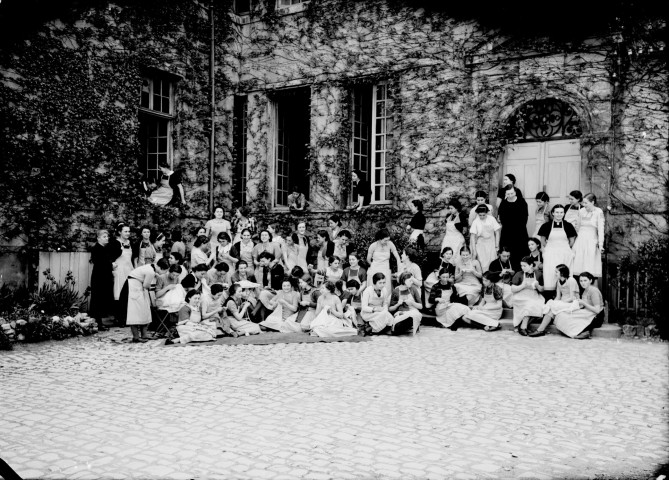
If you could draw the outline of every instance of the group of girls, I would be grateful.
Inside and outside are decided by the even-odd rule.
[[[578,191],[571,191],[568,197],[568,208],[558,203],[549,209],[549,197],[544,191],[536,194],[535,230],[530,238],[527,231],[528,208],[520,190],[515,185],[515,177],[509,174],[504,177],[504,187],[497,197],[498,219],[491,215],[492,206],[487,203],[487,193],[480,191],[476,193],[476,203],[466,218],[457,199],[448,205],[440,263],[426,279],[427,306],[434,306],[438,317],[443,317],[443,325],[457,328],[459,322],[483,324],[486,330],[497,329],[504,305],[514,309],[514,326],[521,335],[541,336],[552,319],[559,328],[570,336],[581,338],[588,336],[584,333],[603,309],[602,296],[595,284],[602,273],[601,255],[604,238],[604,213],[596,205],[596,197],[591,193],[584,196]],[[577,297],[572,298],[563,286],[573,276],[571,285],[580,284]],[[544,319],[536,332],[528,333],[529,320],[536,317]],[[455,299],[464,305],[456,305],[443,300],[444,296]],[[580,332],[573,331],[582,325],[581,317],[590,320]],[[557,308],[546,299],[561,302]],[[565,301],[570,303],[571,309],[562,308]],[[469,233],[468,246],[465,236]]]

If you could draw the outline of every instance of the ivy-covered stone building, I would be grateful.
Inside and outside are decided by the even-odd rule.
[[[332,212],[343,212],[345,224],[368,225],[381,221],[399,225],[407,220],[407,200],[422,199],[428,219],[427,240],[432,245],[440,244],[445,206],[454,197],[469,206],[477,189],[496,196],[504,172],[514,173],[532,211],[534,194],[546,190],[553,204],[563,202],[571,189],[594,193],[607,213],[608,260],[613,263],[651,237],[667,236],[668,119],[667,68],[664,49],[665,19],[646,10],[628,10],[624,1],[597,16],[599,23],[582,22],[572,31],[562,25],[524,29],[522,19],[506,29],[513,12],[496,21],[494,10],[484,15],[475,8],[441,6],[442,2],[387,0],[237,0],[231,1],[167,0],[148,7],[141,1],[56,2],[4,37],[0,54],[0,116],[3,120],[0,148],[5,173],[0,180],[7,199],[0,208],[5,251],[80,250],[94,239],[93,231],[123,220],[138,225],[147,221],[163,229],[204,223],[214,206],[248,205],[257,217],[293,221],[286,205],[290,187],[298,183],[309,198],[310,229],[318,228]],[[141,194],[141,178],[155,175],[159,159],[182,171],[187,207],[151,207]],[[351,203],[351,169],[365,171],[373,186],[372,208],[363,215],[344,212]],[[3,2],[3,25],[26,18],[20,7]]]

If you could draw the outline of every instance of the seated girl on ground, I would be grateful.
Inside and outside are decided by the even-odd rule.
[[[481,283],[480,279],[482,274],[479,261],[472,258],[471,253],[468,247],[465,246],[460,249],[460,260],[456,263],[455,282],[455,287],[459,296],[467,296],[468,307],[477,303],[480,297]]]
[[[244,289],[237,283],[230,285],[228,292],[229,296],[226,303],[226,314],[230,321],[231,328],[240,335],[246,335],[259,334],[261,331],[258,325],[250,321],[249,316],[249,312],[253,307],[252,303],[248,301],[248,290]]]
[[[461,324],[460,319],[466,314],[470,312],[470,308],[459,303],[452,303],[451,299],[454,293],[453,278],[448,269],[442,269],[439,273],[439,281],[432,287],[429,300],[430,304],[435,305],[435,309],[436,319],[441,326],[448,328],[454,331],[458,329]]]
[[[380,333],[393,324],[393,317],[388,309],[390,298],[386,288],[386,277],[382,272],[377,272],[372,277],[372,284],[365,289],[361,297],[361,319],[369,325],[369,329],[365,326],[365,333]]]
[[[273,312],[263,321],[260,322],[260,326],[270,330],[282,332],[301,332],[300,326],[296,321],[300,298],[300,294],[295,287],[293,280],[289,277],[285,277],[281,284],[281,288],[272,299],[267,302],[267,308]]]
[[[526,337],[528,334],[527,328],[532,317],[542,317],[543,313],[544,299],[540,292],[544,291],[543,282],[543,278],[540,272],[535,272],[534,267],[534,258],[526,256],[520,261],[521,271],[515,274],[512,284],[511,289],[513,293],[513,323],[514,327],[519,334]]]
[[[481,294],[482,299],[476,306],[472,307],[471,311],[465,315],[464,320],[475,322],[484,326],[484,331],[495,331],[501,328],[499,321],[502,315],[503,310],[502,301],[503,293],[501,288],[493,282],[497,275],[489,271],[483,274],[482,279],[483,284]]]
[[[394,314],[391,329],[392,335],[397,335],[410,332],[416,334],[419,329],[422,316],[419,310],[422,308],[420,290],[415,286],[413,275],[407,271],[400,274],[398,285],[393,291],[388,309],[390,313]]]
[[[511,255],[510,251],[507,247],[503,246],[499,249],[499,257],[491,263],[488,271],[495,275],[490,279],[502,289],[503,295],[503,302],[508,308],[512,308],[512,304],[513,294],[511,290],[511,286],[512,280],[516,272],[513,269],[511,261]]]
[[[172,340],[168,339],[166,345],[177,343],[185,344],[191,342],[196,342],[211,341],[216,339],[216,322],[203,320],[200,303],[201,295],[199,291],[191,290],[186,295],[185,299],[186,303],[179,311],[178,323],[176,327],[179,337]]]
[[[331,337],[350,336],[357,335],[358,331],[356,327],[351,320],[344,315],[341,301],[335,294],[335,284],[327,280],[321,287],[322,294],[318,299],[316,311],[316,316],[311,323],[311,335],[322,337]]]
[[[585,339],[590,338],[592,329],[597,325],[597,319],[602,313],[604,304],[602,294],[593,284],[595,277],[588,272],[582,272],[579,276],[579,280],[580,286],[583,290],[578,301],[580,309],[573,311],[564,311],[557,314],[554,321],[555,327],[568,337],[579,339]]]
[[[341,267],[341,261],[339,257],[333,255],[328,258],[328,265],[325,276],[326,281],[329,281],[335,283],[341,280],[345,271]]]
[[[441,252],[441,257],[439,265],[431,272],[423,282],[426,301],[426,308],[432,308],[434,305],[430,299],[431,297],[431,290],[435,284],[439,282],[442,270],[446,270],[446,271],[452,279],[452,283],[454,282],[455,270],[456,268],[453,262],[453,251],[451,247],[445,247]]]

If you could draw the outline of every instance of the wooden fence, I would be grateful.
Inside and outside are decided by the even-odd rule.
[[[89,252],[40,252],[39,257],[39,287],[43,285],[46,279],[43,273],[47,268],[59,283],[64,283],[68,272],[71,271],[76,282],[75,287],[78,292],[83,295],[90,284],[90,278],[93,265],[89,261],[91,256]]]
[[[646,275],[638,271],[630,272],[621,272],[618,270],[614,275],[610,275],[608,279],[608,295],[609,305],[621,315],[636,318],[649,318],[651,313],[648,307],[648,293],[649,281]]]

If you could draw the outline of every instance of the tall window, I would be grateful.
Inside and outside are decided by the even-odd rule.
[[[278,6],[280,7],[284,7],[299,4],[306,3],[310,0],[278,0]]]
[[[145,175],[148,180],[155,180],[159,174],[159,162],[165,162],[171,165],[172,156],[171,143],[174,102],[174,81],[166,75],[155,74],[151,73],[143,78],[140,100],[139,118],[140,126],[139,139],[142,150],[142,154],[138,162],[139,171]]]
[[[310,88],[300,88],[283,91],[275,94],[274,99],[276,106],[276,151],[274,180],[275,184],[275,206],[288,206],[287,198],[293,186],[297,186],[308,199],[309,191],[309,153],[310,131]]]
[[[235,96],[234,113],[234,124],[235,164],[234,169],[235,187],[234,191],[236,200],[242,205],[245,205],[247,201],[247,193],[246,189],[247,183],[247,144],[248,122],[248,100],[246,96]]]
[[[363,86],[355,88],[353,92],[352,133],[352,169],[359,169],[364,173],[372,188],[372,203],[389,203],[390,199],[389,190],[391,175],[388,159],[388,153],[390,146],[392,127],[392,117],[389,106],[390,101],[387,85],[383,83],[373,86]],[[353,203],[358,200],[356,198],[352,198]]]

